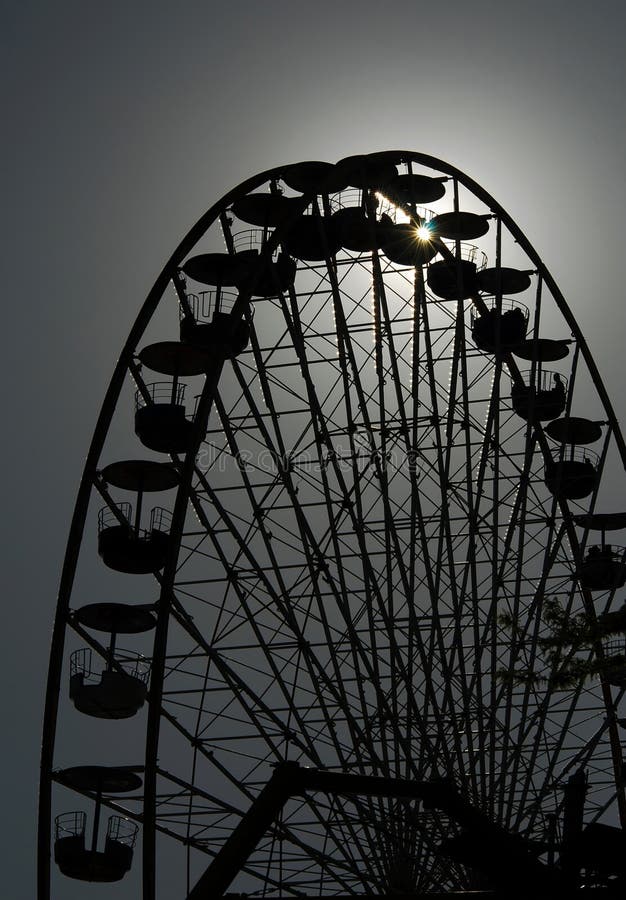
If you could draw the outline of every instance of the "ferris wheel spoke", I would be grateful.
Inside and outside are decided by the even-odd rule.
[[[340,758],[344,757],[343,752],[337,741],[332,715],[327,708],[328,701],[346,711],[346,721],[350,721],[347,712],[349,706],[347,697],[339,692],[343,682],[338,680],[335,685],[330,682],[322,663],[316,660],[314,653],[297,623],[295,615],[286,604],[289,595],[284,585],[278,594],[272,587],[266,574],[256,571],[268,597],[284,617],[281,625],[291,633],[295,644],[306,657],[309,676],[309,684],[317,692],[319,707],[323,711],[330,737]],[[254,562],[247,543],[243,539],[218,499],[206,483],[204,486],[212,503],[222,520],[227,526],[230,534],[237,539],[240,551],[254,567]],[[253,611],[245,599],[239,583],[236,581],[239,602],[246,615],[246,621],[253,630],[269,666],[275,670],[271,650],[260,633]],[[284,695],[289,699],[289,690],[278,673],[274,670],[274,676]],[[366,737],[363,733],[353,734],[353,739],[356,745]],[[328,692],[329,700],[325,700],[321,690],[322,684]],[[291,730],[283,726],[287,741]],[[307,739],[307,729],[302,727],[302,736]],[[272,573],[277,573],[277,569],[274,564],[271,569]],[[224,565],[227,560],[222,553]],[[336,665],[336,660],[329,660]],[[214,543],[218,540],[214,537]],[[308,749],[307,754],[312,751]]]
[[[293,738],[292,729],[283,723],[282,728],[287,743]],[[242,601],[242,608],[247,609],[248,619],[253,621],[254,618],[242,595],[239,596]],[[310,682],[313,686],[317,684],[319,673],[311,672]],[[274,670],[274,676],[278,684],[282,684],[282,680],[278,673]],[[322,706],[322,709],[326,710],[326,706],[321,695],[318,699]],[[327,712],[326,714],[327,722],[329,726],[333,723]],[[301,637],[296,636],[296,648],[301,642]],[[289,691],[283,685],[283,692],[287,690],[287,697],[289,697]],[[333,729],[329,727],[329,734],[334,735]],[[315,761],[319,761],[315,752],[313,757]],[[306,730],[302,730],[302,734],[306,738]],[[304,751],[310,754],[311,748]],[[267,654],[271,656],[268,647]],[[337,751],[340,752],[340,748],[336,746]],[[266,714],[270,714],[266,708]]]
[[[448,585],[451,591],[451,611],[458,611],[458,597],[456,593],[456,578],[447,492],[450,460],[450,442],[445,440],[441,429],[438,396],[438,388],[435,375],[438,367],[434,355],[430,333],[428,304],[425,292],[421,289],[419,298],[421,306],[421,319],[424,340],[427,395],[431,411],[436,453],[435,463],[438,476],[433,488],[440,495],[433,498],[434,513],[438,518],[438,524],[434,558],[437,562],[434,573],[434,579],[430,593],[433,610],[433,627],[429,652],[434,652],[436,645],[442,670],[444,703],[453,722],[457,720],[452,688],[452,681],[447,664],[447,651],[440,622],[438,610],[444,572],[448,575]],[[459,772],[464,772],[463,754],[457,727],[453,727],[454,734],[452,740]],[[453,419],[453,414],[448,410],[447,423]]]
[[[463,700],[463,716],[462,720],[467,742],[467,752],[472,760],[478,757],[478,765],[471,765],[465,771],[472,788],[475,801],[481,797],[481,785],[486,784],[485,753],[485,732],[480,728],[476,747],[473,723],[474,717],[480,722],[484,721],[485,713],[483,704],[482,677],[476,680],[476,692],[472,695],[472,682],[475,678],[475,673],[467,673],[464,645],[466,631],[463,621],[468,603],[468,583],[470,587],[469,597],[478,597],[477,541],[479,534],[476,493],[474,488],[473,465],[472,432],[476,425],[471,414],[467,347],[462,335],[458,336],[464,347],[459,357],[461,388],[459,403],[461,407],[462,436],[464,436],[464,455],[461,463],[466,489],[465,505],[467,512],[467,533],[460,535],[459,542],[466,555],[459,586],[459,608],[455,620],[455,637],[451,658],[453,662],[456,655]],[[473,608],[470,614],[473,619],[472,629],[475,636],[478,624]]]
[[[390,369],[400,424],[399,434],[404,443],[404,466],[409,459],[412,449],[407,415],[399,367],[399,357],[396,353],[393,324],[390,317],[385,288],[378,256],[375,251],[373,255],[374,287],[374,301],[377,308],[380,303],[384,333],[390,361]],[[412,599],[414,593],[415,553],[409,554],[409,565],[405,568],[404,561],[407,551],[400,547],[397,533],[394,526],[395,516],[388,514],[387,533],[394,539],[391,551],[400,565],[403,590],[408,611],[409,629],[409,646],[412,647],[419,628],[415,620]],[[420,522],[421,541],[424,554],[424,563],[431,593],[434,597],[434,588],[427,544],[422,526],[421,505],[414,468],[409,466],[410,491],[414,510],[413,517]],[[382,485],[385,509],[389,510],[390,502],[389,480]],[[451,680],[443,652],[442,663],[444,683],[449,684]],[[417,386],[420,380],[415,376],[417,359],[414,355],[411,381]],[[382,451],[382,459],[386,457],[385,446],[383,442]],[[422,279],[415,279],[415,285],[423,285]],[[414,405],[417,399],[412,387]],[[393,569],[389,560],[387,566],[388,570]],[[414,318],[413,329],[419,320]],[[413,447],[418,443],[415,435]],[[379,364],[382,365],[382,352]],[[407,393],[406,401],[411,396]],[[385,395],[381,390],[381,398]],[[381,426],[383,417],[381,413]],[[379,381],[382,377],[380,372]]]
[[[289,495],[291,505],[295,512],[301,537],[302,544],[307,556],[307,565],[303,571],[308,573],[308,581],[315,587],[319,612],[324,619],[326,630],[328,627],[323,603],[318,590],[319,575],[320,571],[324,571],[337,603],[341,605],[341,593],[336,589],[332,574],[324,562],[326,554],[314,539],[298,500],[298,495],[292,483],[288,467],[281,465],[281,479]],[[288,455],[284,444],[281,439],[278,447],[274,447],[261,419],[256,416],[258,426],[263,436],[264,443],[270,450],[275,460],[286,459]],[[352,638],[351,646],[354,650],[360,642],[348,620],[347,625]],[[357,676],[357,683],[360,683],[358,658],[354,657],[352,663]],[[363,706],[364,715],[367,719],[364,695],[361,692],[361,702]],[[272,410],[271,392],[266,388],[266,399],[270,401]],[[273,414],[275,426],[277,429],[277,418],[274,410]],[[240,384],[246,395],[248,392],[240,380]],[[331,535],[336,530],[331,522]],[[337,559],[337,544],[335,543],[334,552]],[[321,440],[315,439],[318,446]],[[336,674],[340,676],[337,669]]]
[[[301,739],[300,735],[307,736],[302,728],[297,734],[289,727],[289,723],[283,722],[275,712],[252,687],[249,683],[238,674],[217,649],[211,647],[180,606],[176,603],[175,614],[179,622],[205,652],[208,659],[216,667],[226,686],[230,688],[233,694],[241,698],[246,698],[251,702],[245,704],[247,714],[256,726],[260,723],[254,719],[255,715],[254,710],[258,710],[264,720],[272,722],[278,733],[282,733],[285,742],[294,744],[315,763],[319,765],[321,761],[315,748]],[[275,683],[279,685],[285,694],[285,690],[279,668],[273,664],[271,668]],[[200,740],[207,726],[202,729],[198,728],[197,735]],[[281,758],[276,747],[272,746],[273,751]],[[290,703],[290,696],[287,692],[286,699]]]
[[[522,612],[523,564],[534,555],[526,552],[529,541],[532,537],[527,531],[526,523],[532,520],[528,513],[530,470],[534,452],[536,434],[531,438],[529,422],[529,434],[527,438],[524,466],[520,482],[520,492],[514,509],[518,534],[515,568],[515,590],[512,608],[513,621],[520,621]],[[530,737],[529,727],[535,727],[537,739],[545,726],[545,718],[535,712],[531,714],[529,707],[531,692],[527,685],[519,712],[517,730],[520,739],[513,746],[511,777],[517,782],[520,762],[520,746],[527,746]],[[547,533],[543,537],[545,548],[541,554],[543,558],[541,570],[545,577],[551,571],[561,544],[562,533],[555,538],[556,498],[553,499],[548,519]],[[508,762],[507,758],[512,719],[511,712],[513,705],[513,683],[508,683],[501,701],[506,712],[505,731],[505,741],[503,749],[504,770],[500,789],[501,807],[504,802],[504,777],[507,773]],[[510,648],[509,666],[512,671],[527,632],[525,628],[519,643],[513,641]],[[539,635],[539,615],[541,611],[541,603],[539,603],[535,621],[532,647],[534,652]],[[512,528],[514,521],[512,516],[505,546],[512,547]],[[536,740],[531,756],[534,765],[539,749],[539,741]],[[509,796],[506,819],[513,814],[513,798]],[[548,691],[543,706],[544,710],[548,709],[550,695]],[[544,585],[537,588],[535,596],[540,599]],[[569,603],[573,598],[574,592],[573,587],[569,590]],[[506,549],[503,558],[503,566],[508,554]],[[532,621],[532,617],[528,615],[528,622]],[[530,715],[529,726],[526,719]],[[555,748],[555,758],[559,751]]]
[[[296,325],[299,318],[297,309],[292,300],[292,310],[293,319],[285,308],[285,317],[292,322],[294,345],[299,355],[302,371],[307,381],[308,396],[313,414],[313,423],[319,422],[321,431],[321,439],[328,444],[328,436],[325,430],[325,420],[318,402],[308,368],[306,356],[303,351],[302,332],[297,330]],[[376,578],[370,563],[367,548],[363,547],[361,561],[365,567],[366,575],[374,590],[374,595],[379,605],[380,615],[385,615],[382,605],[382,600]],[[335,317],[338,324],[338,331],[346,339],[345,343],[348,357],[352,356],[349,340],[349,333],[343,321],[342,311],[340,307],[335,307]],[[349,494],[341,473],[338,468],[337,459],[332,459],[331,463],[335,477],[341,488],[341,492],[344,499],[349,499]],[[366,418],[366,407],[363,396],[359,389],[359,378],[357,368],[352,357],[351,371],[357,390],[357,396],[361,396],[361,412]],[[353,523],[356,539],[362,542],[363,538],[363,533],[358,522]],[[364,425],[371,436],[371,424],[367,418]],[[417,710],[416,720],[420,721],[420,714]],[[378,703],[382,707],[382,700],[379,694]],[[393,629],[388,629],[386,633],[391,634]],[[350,514],[353,515],[353,511],[349,509]]]

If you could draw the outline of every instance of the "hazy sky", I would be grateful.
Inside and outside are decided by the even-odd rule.
[[[38,2],[1,0],[3,154],[5,361],[4,561],[3,702],[6,753],[2,847],[13,846],[4,863],[3,884],[14,900],[32,898],[38,756],[50,630],[66,533],[85,453],[106,384],[133,317],[168,255],[198,216],[231,187],[262,169],[307,158],[334,161],[351,153],[400,148],[430,153],[459,167],[482,185],[514,216],[551,270],[583,329],[622,421],[626,410],[623,369],[626,322],[623,282],[626,126],[624,34],[626,7],[614,0],[505,3],[486,0],[466,4],[335,0],[219,4],[210,2]]]

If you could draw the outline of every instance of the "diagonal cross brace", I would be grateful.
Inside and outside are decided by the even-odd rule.
[[[188,895],[187,900],[210,900],[222,897],[267,830],[277,819],[288,798],[312,791],[318,791],[333,795],[361,795],[391,798],[420,799],[426,807],[441,810],[465,829],[481,833],[486,842],[493,841],[509,857],[513,866],[523,865],[526,871],[525,888],[529,882],[551,882],[555,875],[554,871],[535,860],[526,850],[521,840],[493,823],[490,819],[459,795],[452,782],[444,779],[420,782],[402,779],[331,772],[301,766],[296,762],[284,762],[276,766],[269,780]]]

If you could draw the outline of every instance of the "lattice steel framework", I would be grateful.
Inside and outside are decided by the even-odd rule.
[[[502,289],[475,289],[462,299],[443,299],[429,287],[428,266],[397,264],[379,247],[363,252],[328,247],[325,259],[298,261],[295,280],[283,290],[255,295],[254,278],[234,292],[232,320],[242,317],[251,330],[247,349],[228,360],[216,353],[197,391],[196,444],[186,456],[171,456],[180,474],[168,562],[156,576],[116,576],[121,598],[159,599],[148,712],[137,717],[113,762],[143,769],[144,789],[134,798],[107,802],[143,824],[144,898],[187,893],[270,777],[273,765],[286,759],[327,770],[417,780],[452,779],[464,797],[506,829],[535,841],[558,841],[565,780],[581,768],[589,772],[586,820],[625,821],[622,762],[616,711],[622,690],[597,677],[557,691],[536,643],[546,631],[541,611],[546,598],[557,598],[566,610],[594,615],[610,607],[616,592],[583,590],[578,575],[589,537],[574,516],[611,507],[626,460],[624,441],[589,350],[554,280],[518,227],[486,192],[455,168],[419,153],[395,152],[368,158],[407,174],[438,178],[446,194],[431,205],[389,200],[383,184],[297,194],[283,179],[288,167],[276,168],[244,183],[211,208],[181,243],[153,287],[121,354],[94,435],[71,529],[55,627],[47,700],[41,791],[41,900],[47,899],[53,767],[98,761],[55,734],[58,717],[87,733],[92,721],[64,711],[62,669],[76,635],[105,656],[104,647],[71,616],[101,575],[89,537],[79,557],[84,524],[92,525],[91,496],[98,495],[115,513],[116,503],[99,470],[120,456],[168,457],[130,448],[127,393],[136,387],[150,403],[149,377],[136,358],[148,335],[171,339],[176,307],[211,301],[214,289],[182,274],[181,267],[197,253],[262,248],[259,260],[275,258],[303,213],[321,224],[339,209],[360,206],[376,234],[383,212],[392,223],[427,221],[440,213],[461,210],[484,216],[489,230],[468,250],[456,239],[432,235],[439,254],[454,273],[458,259],[468,258],[499,273],[505,266],[532,273],[522,300],[530,310],[528,337],[568,341],[569,355],[551,366],[567,386],[565,412],[603,422],[596,488],[582,500],[561,499],[545,486],[545,468],[556,452],[542,422],[521,418],[511,406],[511,386],[536,376],[537,359],[524,363],[505,347],[479,350],[472,337],[471,318],[502,302]],[[441,853],[440,844],[458,832],[458,823],[417,801],[313,794],[292,799],[243,867],[233,889],[290,895],[463,889],[476,884],[470,871]],[[258,191],[303,198],[277,227],[253,228],[236,216],[237,201]],[[496,673],[523,667],[549,680],[517,683]],[[517,623],[514,629],[502,625],[503,612]]]

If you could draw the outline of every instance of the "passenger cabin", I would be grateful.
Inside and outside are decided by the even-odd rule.
[[[157,452],[170,453],[185,453],[192,447],[194,432],[194,410],[192,416],[188,417],[184,398],[187,385],[179,380],[181,376],[195,376],[204,374],[210,369],[212,362],[210,354],[204,349],[177,342],[163,342],[146,346],[137,357],[143,366],[159,373],[171,376],[171,381],[146,383],[137,390],[135,396],[135,431],[143,445]]]
[[[250,296],[267,298],[276,296],[293,286],[297,265],[286,253],[276,250],[272,253],[266,252],[264,238],[264,230],[256,228],[233,233],[232,238],[236,250],[233,254],[223,253],[201,254],[191,258],[183,265],[181,271],[191,279],[216,289],[216,293],[221,293],[221,289],[234,287]]]
[[[608,683],[618,688],[622,688],[626,687],[626,639],[623,635],[621,638],[606,639],[602,641],[603,659],[602,670]]]
[[[289,188],[302,194],[334,193],[344,190],[348,185],[346,174],[338,171],[336,165],[322,161],[307,161],[286,166],[282,173],[282,180]]]
[[[534,383],[530,383],[531,375],[530,371],[521,372],[523,383],[514,380],[512,384],[511,395],[512,406],[516,414],[525,420],[536,421],[549,421],[558,417],[562,414],[566,407],[567,380],[559,373],[538,369],[535,373]]]
[[[484,299],[486,308],[481,310],[472,307],[471,314],[471,330],[473,340],[478,349],[490,353],[494,353],[499,349],[506,352],[519,345],[525,340],[528,326],[529,312],[527,307],[509,298],[503,298],[499,305],[494,297],[490,300]]]
[[[442,198],[445,194],[446,188],[445,183],[447,179],[445,176],[434,177],[410,173],[397,175],[386,183],[381,192],[395,204],[401,206],[413,206],[417,204],[431,203]]]
[[[437,256],[439,249],[435,242],[418,238],[416,225],[412,223],[395,223],[381,225],[381,245],[384,255],[393,262],[399,265],[420,267],[429,263]]]
[[[313,215],[303,215],[292,224],[285,231],[282,243],[287,253],[291,256],[301,260],[313,262],[320,262],[333,257],[341,247],[341,241],[336,226],[336,221],[333,216]]]
[[[566,451],[566,455],[559,453],[546,463],[544,474],[545,483],[551,493],[560,499],[573,500],[582,499],[592,494],[596,486],[598,478],[597,466],[598,460],[597,455],[589,451],[571,448]]]
[[[580,564],[577,577],[581,587],[591,590],[605,591],[618,589],[626,585],[626,548],[606,543],[606,531],[626,530],[626,513],[590,513],[575,517],[576,524],[588,530],[600,532],[600,543],[592,543]]]
[[[470,260],[461,259],[454,262],[446,260],[439,260],[428,265],[427,281],[429,289],[437,296],[446,300],[461,300],[468,299],[477,292],[477,266],[475,262]]]
[[[234,319],[232,312],[239,293],[233,290],[216,289],[187,294],[180,306],[180,340],[184,344],[205,352],[212,358],[233,358],[241,354],[249,344],[250,328],[245,318]]]
[[[92,882],[115,882],[121,880],[131,867],[138,826],[123,817],[115,815],[109,817],[103,850],[86,846],[86,815],[82,810],[57,816],[55,820],[55,832],[54,859],[63,875],[74,879]]]
[[[170,512],[161,507],[155,507],[151,509],[148,528],[144,529],[139,526],[140,518],[137,514],[133,525],[133,506],[129,503],[125,502],[117,505],[117,514],[108,507],[101,508],[98,517],[98,553],[107,567],[128,574],[145,574],[157,572],[164,567],[169,541],[169,533],[171,521]]]
[[[427,276],[427,283],[431,292],[442,299],[455,301],[468,299],[477,294],[479,289],[478,274],[486,265],[487,257],[478,247],[470,243],[455,243],[452,250],[445,250],[445,245],[441,242],[434,242],[435,246],[441,245],[444,258],[431,263],[428,267]],[[432,219],[427,223],[430,231],[436,220]],[[432,230],[433,239],[438,234]]]
[[[502,266],[483,268],[479,273],[477,279],[479,292],[489,295],[503,295],[515,294],[525,291],[531,285],[531,271]]]
[[[592,545],[586,554],[580,568],[578,577],[581,587],[591,590],[613,590],[623,587],[626,583],[626,549],[603,543],[599,545]]]
[[[129,718],[136,714],[143,705],[147,696],[147,685],[150,669],[149,664],[138,654],[133,657],[126,653],[117,657],[114,662],[116,668],[107,668],[97,673],[92,670],[92,651],[88,649],[79,649],[70,655],[70,697],[78,711],[94,717],[108,719],[118,719]]]
[[[137,492],[134,516],[132,504],[126,502],[101,508],[98,518],[98,552],[106,566],[118,571],[131,574],[145,574],[157,572],[164,567],[169,546],[169,535],[171,523],[170,513],[162,507],[155,507],[151,510],[148,528],[141,528],[143,497],[145,492],[163,491],[178,486],[178,473],[170,464],[144,460],[127,460],[111,464],[102,471],[102,478],[106,483],[122,489]]]
[[[56,816],[55,824],[54,858],[61,872],[68,877],[84,881],[97,882],[113,882],[121,880],[131,867],[138,826],[127,818],[117,815],[109,816],[103,849],[99,849],[99,834],[102,802],[105,795],[124,793],[138,790],[142,785],[142,779],[135,773],[126,768],[93,766],[78,766],[57,773],[56,778],[62,784],[83,794],[89,792],[95,794],[95,805],[91,841],[87,844],[87,814],[83,811],[74,811]]]
[[[575,500],[589,496],[595,488],[598,480],[598,471],[599,461],[596,454],[587,449],[585,445],[595,442],[602,436],[602,430],[599,424],[588,419],[577,417],[567,417],[551,421],[545,430],[547,435],[560,446],[558,450],[554,451],[552,459],[547,462],[545,468],[545,483],[549,490],[560,499]]]
[[[118,634],[137,634],[155,628],[156,616],[150,607],[116,603],[98,603],[85,606],[74,613],[75,620],[84,627],[109,634],[105,669],[94,672],[92,649],[82,648],[70,655],[70,697],[78,711],[94,717],[108,719],[120,719],[132,717],[142,708],[147,696],[150,662],[138,653],[118,649],[116,645]]]
[[[344,158],[335,164],[335,178],[353,188],[376,190],[384,190],[385,186],[398,177],[397,167],[381,154],[374,153],[370,154],[356,155]]]
[[[157,452],[183,454],[192,446],[193,420],[187,417],[187,411],[184,400],[186,385],[181,383],[174,385],[169,382],[153,382],[146,385],[144,390],[137,390],[135,394],[135,433],[143,445]]]

